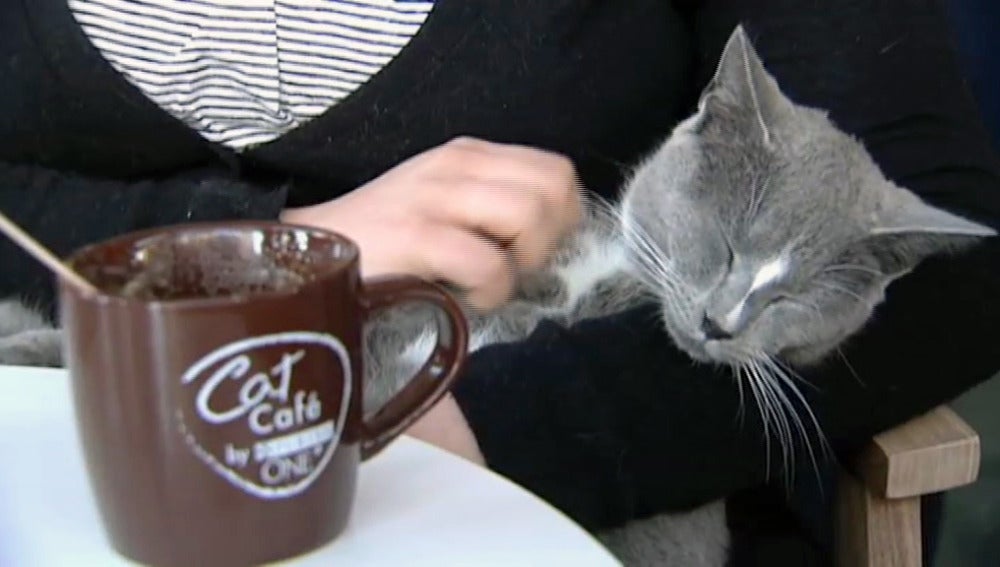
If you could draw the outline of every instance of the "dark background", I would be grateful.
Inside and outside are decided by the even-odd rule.
[[[982,447],[982,462],[979,480],[973,485],[948,492],[944,499],[943,515],[933,567],[992,567],[1000,564],[1000,456],[1000,374],[957,400],[951,405],[980,433]],[[995,151],[1000,151],[1000,0],[944,0],[948,6],[956,44],[967,78],[967,84],[977,98],[984,122],[991,134]],[[1000,349],[1000,328],[995,342]]]

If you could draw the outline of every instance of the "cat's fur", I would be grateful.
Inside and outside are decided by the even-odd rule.
[[[863,326],[882,299],[885,287],[914,268],[924,258],[994,234],[993,230],[932,207],[886,179],[861,144],[835,127],[821,110],[799,106],[785,97],[756,54],[742,28],[737,28],[726,45],[716,75],[703,92],[697,113],[677,126],[666,142],[637,167],[616,206],[594,203],[582,228],[567,241],[547,270],[523,277],[516,298],[492,314],[469,314],[474,350],[483,345],[524,339],[543,318],[566,324],[617,312],[644,301],[660,301],[664,325],[676,344],[696,360],[729,366],[760,400],[760,408],[782,443],[807,433],[798,413],[812,414],[800,402],[787,365],[804,366],[820,359]],[[660,515],[600,535],[607,545],[628,565],[722,566],[726,561],[728,540],[723,503],[718,501],[686,514]],[[366,361],[370,375],[365,396],[367,409],[377,408],[421,364],[434,341],[433,320],[426,306],[417,305],[384,314],[368,331]],[[0,363],[32,363],[51,364],[58,349],[58,337],[17,305],[0,303]],[[7,318],[23,328],[12,334]],[[40,336],[56,345],[39,346]]]
[[[0,301],[0,364],[53,367],[62,367],[62,347],[60,331],[52,327],[40,313],[17,300]]]

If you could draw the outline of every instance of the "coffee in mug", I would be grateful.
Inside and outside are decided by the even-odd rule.
[[[77,422],[88,474],[105,530],[115,550],[131,560],[154,565],[248,565],[290,558],[330,542],[344,529],[351,510],[359,462],[375,454],[443,396],[458,375],[467,346],[467,328],[460,308],[441,287],[408,276],[361,281],[358,249],[350,240],[330,232],[269,222],[229,222],[175,226],[126,235],[78,250],[67,262],[100,291],[96,294],[60,283],[60,309]],[[371,416],[363,413],[362,326],[378,311],[409,301],[433,303],[440,311],[437,345],[417,376]]]

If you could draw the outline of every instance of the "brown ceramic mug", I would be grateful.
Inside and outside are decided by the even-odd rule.
[[[371,457],[443,396],[457,375],[467,346],[467,329],[460,309],[440,287],[406,276],[361,282],[357,246],[343,237],[322,231],[267,222],[184,225],[130,234],[81,249],[67,261],[101,291],[96,295],[63,283],[60,289],[61,313],[77,421],[90,481],[112,547],[129,559],[153,565],[247,565],[282,559],[304,553],[334,539],[346,526],[353,500],[359,461]],[[362,325],[377,311],[408,301],[428,302],[440,308],[437,346],[416,377],[372,416],[363,415]]]

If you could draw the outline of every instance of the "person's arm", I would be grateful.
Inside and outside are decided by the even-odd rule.
[[[199,169],[152,180],[129,183],[56,172],[36,166],[0,164],[0,208],[61,256],[81,245],[132,230],[181,222],[264,218],[334,230],[352,238],[361,248],[362,273],[367,277],[389,273],[406,273],[444,282],[464,291],[467,302],[487,309],[505,300],[514,282],[513,274],[543,265],[559,238],[579,221],[581,206],[574,167],[568,159],[545,151],[466,138],[458,138],[414,156],[348,194],[315,205],[284,209],[288,184],[254,185],[232,178],[222,169]],[[0,239],[0,298],[13,294],[51,307],[51,279],[44,269],[5,239]]]
[[[190,221],[233,219],[258,219],[277,218],[284,205],[287,189],[284,185],[260,186],[233,179],[224,170],[200,169],[157,179],[129,182],[89,177],[28,165],[0,163],[0,209],[58,255],[66,255],[79,246],[132,230]],[[16,295],[30,302],[39,302],[51,309],[52,279],[44,268],[5,237],[0,237],[0,297]]]
[[[782,469],[780,455],[772,439],[769,463],[760,417],[749,399],[741,422],[739,389],[728,372],[692,364],[659,327],[654,305],[565,329],[546,324],[521,343],[488,347],[472,357],[467,375],[455,388],[455,397],[489,466],[545,498],[589,529],[612,526],[645,514],[693,507],[765,482],[769,464],[773,476]],[[936,2],[921,0],[880,1],[717,0],[700,2],[692,15],[700,52],[699,87],[709,78],[726,38],[742,20],[766,64],[793,100],[830,109],[834,122],[862,139],[890,178],[940,206],[1000,229],[1000,164],[991,152],[953,59],[944,16]],[[1000,239],[995,238],[962,255],[931,259],[890,287],[887,299],[868,326],[822,367],[803,374],[815,387],[801,388],[835,450],[847,451],[870,436],[950,399],[1000,370],[1000,300]],[[799,442],[797,460],[802,475],[810,466]]]

